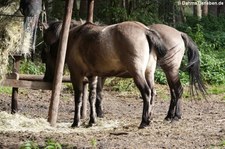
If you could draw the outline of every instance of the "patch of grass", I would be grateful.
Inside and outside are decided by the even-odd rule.
[[[91,144],[92,148],[96,148],[97,144],[97,142],[96,138],[92,138],[91,140]]]
[[[220,144],[219,145],[219,146],[224,147],[225,147],[225,140],[222,140]]]
[[[170,96],[169,93],[170,95],[169,87],[167,85],[163,85],[157,84],[155,86],[157,97],[157,99],[163,99],[165,101],[170,100]]]
[[[67,93],[73,93],[74,92],[73,89],[72,83],[65,83],[64,86],[63,91],[65,91]]]
[[[55,141],[50,139],[51,140],[47,140],[45,149],[62,149],[62,148],[61,144]]]
[[[133,79],[129,78],[126,79],[122,78],[118,78],[114,77],[116,78],[112,77],[114,78],[107,78],[106,83],[105,81],[105,86],[107,86],[111,88],[111,90],[121,92],[137,92],[138,90],[135,85],[133,81]]]
[[[41,149],[39,148],[48,149],[62,149],[62,148],[61,144],[57,142],[50,139],[46,141],[45,146],[41,147],[39,147],[37,143],[33,141],[28,141],[21,145],[19,149]]]
[[[208,92],[210,94],[215,94],[216,95],[225,93],[225,85],[211,85],[210,87],[209,85]]]
[[[225,145],[225,140],[223,140],[218,144],[217,145],[213,144],[211,145],[210,149],[224,149]]]
[[[38,62],[35,62],[29,61],[25,59],[26,60],[22,60],[21,62],[20,69],[20,73],[25,74],[37,74],[35,75],[43,74],[45,71],[45,65],[43,63],[36,61]]]
[[[39,149],[38,145],[34,142],[32,141],[29,141],[25,142],[25,143],[21,145],[19,149]]]
[[[0,93],[3,94],[11,94],[12,92],[12,87],[4,87],[0,86]]]

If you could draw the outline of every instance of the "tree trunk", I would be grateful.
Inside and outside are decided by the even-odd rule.
[[[87,13],[87,17],[86,21],[89,22],[93,22],[93,18],[94,8],[94,0],[88,0],[88,6]]]
[[[46,10],[47,20],[51,19],[48,17],[52,15],[49,15],[52,13],[53,9],[53,5],[52,4],[53,0],[45,0],[44,2]]]
[[[160,0],[159,2],[158,13],[162,20],[170,24],[174,24],[175,22],[174,17],[175,19],[175,2],[172,0]]]
[[[80,0],[80,6],[79,13],[79,17],[84,19],[85,17],[86,19],[87,11],[87,0]]]
[[[207,6],[206,4],[202,6],[202,15],[204,16],[208,16],[208,4]],[[208,0],[205,0],[205,2],[208,2]]]
[[[200,20],[202,17],[202,15],[201,4],[198,3],[197,5],[194,5],[194,16],[197,16]]]
[[[181,22],[186,22],[186,18],[184,14],[184,6],[182,5],[183,4],[179,5],[180,9],[179,7],[180,11]],[[180,4],[182,1],[183,0],[180,0]]]

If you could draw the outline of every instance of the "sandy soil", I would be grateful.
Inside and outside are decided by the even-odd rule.
[[[73,120],[73,96],[69,93],[62,93],[61,98],[58,119],[58,123],[56,128],[50,127],[46,121],[51,93],[52,92],[48,91],[22,89],[19,93],[19,115],[30,119],[41,118],[44,124],[40,125],[35,122],[37,124],[16,125],[17,122],[21,121],[13,117],[16,122],[9,123],[9,119],[6,119],[7,126],[0,126],[0,149],[14,149],[19,148],[20,145],[26,141],[31,140],[36,142],[42,147],[48,138],[55,140],[62,144],[63,148],[148,148],[153,149],[160,148],[225,148],[225,106],[224,95],[211,95],[208,102],[204,100],[199,101],[193,100],[184,100],[182,105],[183,107],[183,116],[180,121],[173,123],[165,122],[164,118],[167,112],[170,100],[157,97],[155,104],[153,119],[150,126],[145,129],[137,129],[141,120],[142,101],[137,94],[124,94],[107,90],[104,91],[104,105],[105,117],[101,119],[98,119],[97,125],[89,128],[84,128],[88,121],[88,118],[84,120],[81,128],[72,129],[70,126]],[[0,94],[0,114],[10,114],[10,95],[4,94]],[[170,98],[167,95],[165,97]]]

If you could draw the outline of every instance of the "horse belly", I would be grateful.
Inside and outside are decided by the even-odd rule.
[[[115,76],[121,73],[126,71],[125,67],[124,67],[118,59],[105,59],[100,61],[94,65],[89,66],[89,70],[88,70],[90,74],[90,75],[105,76],[105,77],[110,76]]]

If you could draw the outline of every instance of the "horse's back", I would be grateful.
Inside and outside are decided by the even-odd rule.
[[[95,74],[100,75],[104,72],[105,74],[113,72],[121,72],[127,69],[128,65],[135,66],[130,63],[134,64],[141,63],[146,67],[149,54],[149,47],[147,39],[146,41],[145,29],[136,23],[130,22],[121,23],[107,26],[100,26],[88,23],[81,26],[71,31],[70,34],[68,46],[68,56],[71,61],[76,61],[77,65],[86,65],[87,70]],[[73,59],[72,56],[80,57],[78,61]]]

